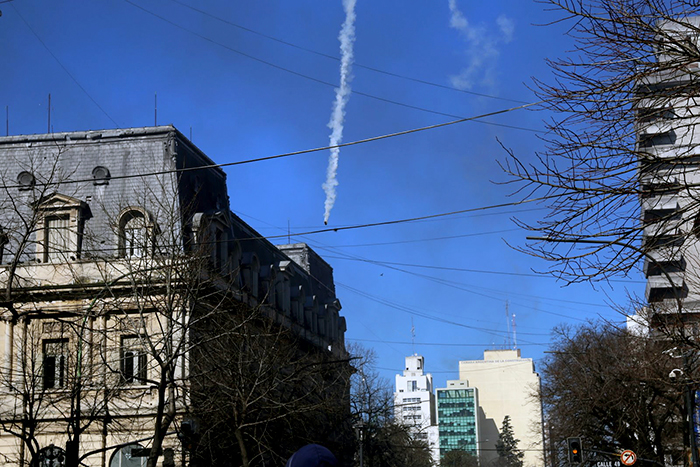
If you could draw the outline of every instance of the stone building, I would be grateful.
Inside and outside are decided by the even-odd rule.
[[[86,466],[144,465],[148,455],[160,465],[184,465],[194,444],[203,442],[207,428],[220,434],[222,428],[197,405],[214,385],[225,387],[225,371],[247,352],[268,352],[248,361],[240,372],[259,372],[279,384],[295,384],[279,368],[305,362],[328,363],[322,375],[308,376],[318,386],[329,380],[337,411],[344,414],[349,373],[344,341],[345,323],[335,291],[331,267],[305,244],[274,246],[230,211],[225,172],[172,126],[0,137],[0,363],[0,465],[70,465],[78,459]],[[235,355],[211,354],[224,330],[245,340]],[[249,323],[264,329],[271,343],[256,350]],[[246,452],[250,465],[280,463],[264,452]],[[337,426],[319,426],[317,431],[330,440]],[[239,456],[246,448],[233,442],[226,456]],[[292,434],[278,456],[297,449]],[[290,404],[282,388],[274,387],[273,397]],[[277,435],[286,436],[286,426],[266,426]],[[309,406],[320,407],[319,395]],[[270,368],[262,367],[269,354]],[[270,353],[283,348],[283,356]]]

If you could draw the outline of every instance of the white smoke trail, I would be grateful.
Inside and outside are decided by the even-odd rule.
[[[336,90],[336,95],[328,127],[332,130],[330,137],[330,146],[335,146],[342,142],[345,108],[351,91],[350,84],[352,78],[351,71],[353,59],[353,46],[355,39],[355,8],[356,0],[342,0],[346,16],[339,35],[341,55],[340,78],[340,85]],[[331,148],[330,153],[326,181],[323,185],[326,196],[325,205],[324,224],[328,223],[330,212],[334,205],[336,198],[337,176],[339,148]]]

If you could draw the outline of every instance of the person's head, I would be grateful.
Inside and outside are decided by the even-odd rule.
[[[338,467],[338,462],[334,455],[326,448],[317,444],[310,444],[301,448],[292,455],[286,463],[286,467]]]

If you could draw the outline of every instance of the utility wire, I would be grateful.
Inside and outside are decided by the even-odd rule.
[[[203,40],[219,46],[225,49],[268,66],[329,87],[336,88],[337,84],[331,83],[293,70],[255,56],[229,46],[176,23],[129,0],[123,0],[127,3],[171,25],[175,27],[198,37]],[[388,103],[408,108],[451,118],[462,118],[457,115],[433,110],[384,98],[355,90],[354,88],[350,93]],[[496,123],[479,120],[474,120],[480,123],[507,128],[539,133],[544,133],[544,130],[539,130]],[[524,108],[535,104],[525,104]]]
[[[437,343],[415,342],[415,343],[408,341],[391,341],[367,339],[353,338],[346,337],[346,340],[360,342],[383,343],[387,344],[404,345],[429,346],[458,347],[480,347],[485,348],[492,347],[494,344],[465,343]],[[526,345],[549,346],[550,344],[548,343],[530,343]]]
[[[348,257],[340,256],[324,255],[324,258],[346,260],[364,262],[380,265],[387,265],[419,268],[440,270],[472,273],[501,275],[525,277],[532,277],[554,279],[558,279],[548,274],[524,273],[501,271],[482,270],[462,268],[427,265],[404,263],[392,262]],[[629,284],[633,283],[640,284],[646,284],[646,281],[634,280],[612,280],[608,282],[615,282]]]
[[[479,326],[473,326],[432,315],[415,309],[410,307],[401,305],[379,297],[374,296],[361,290],[339,282],[335,282],[336,285],[344,289],[348,290],[391,308],[416,316],[433,321],[482,332],[501,338],[509,334],[508,332]],[[542,336],[548,334],[536,333],[522,333],[527,335]]]
[[[539,198],[534,198],[520,201],[466,209],[411,218],[407,218],[371,223],[327,228],[298,233],[274,235],[265,237],[268,239],[283,238],[290,236],[299,236],[330,232],[334,232],[364,228],[398,224],[455,215],[470,212],[474,212],[489,209],[495,209],[503,207],[508,207],[547,199],[550,197],[543,197]]]
[[[13,3],[9,4],[28,28],[47,51],[73,81],[83,92],[116,127],[120,128],[119,124],[110,116],[107,112],[90,94],[51,50],[21,14]]]
[[[509,232],[522,231],[518,228],[506,229],[496,231],[484,232],[479,232],[467,234],[448,236],[427,238],[411,240],[404,240],[389,242],[383,242],[359,244],[333,245],[334,248],[351,248],[358,247],[381,246],[402,244],[415,243],[420,243],[434,241],[454,239],[490,235]]]
[[[318,152],[323,152],[335,148],[342,148],[411,134],[435,129],[475,120],[488,116],[501,114],[529,107],[541,103],[537,102],[491,112],[484,114],[417,128],[362,139],[330,146],[326,146],[302,150],[233,162],[207,165],[177,169],[172,169],[135,174],[111,176],[110,180],[137,178],[195,171],[234,166],[271,160]],[[59,182],[49,182],[43,183],[36,180],[35,186],[59,185],[73,183],[94,182],[92,178],[84,179],[66,179]],[[6,189],[24,187],[18,184],[16,185],[1,185]],[[522,202],[505,204],[504,205],[513,205],[522,204]],[[35,150],[32,148],[23,148],[28,151]]]
[[[321,250],[330,251],[343,256],[334,258],[339,259],[347,259],[367,262],[393,270],[417,277],[429,280],[445,286],[451,287],[494,300],[501,300],[497,296],[479,292],[466,288],[464,284],[446,280],[433,276],[417,273],[381,262],[372,260],[340,251],[333,247],[326,246],[319,243],[310,241],[301,236],[302,240],[310,244],[315,248]],[[515,293],[510,294],[519,295],[528,299],[533,299],[548,301],[607,308],[607,306],[599,304],[573,301]],[[584,322],[585,320],[562,314],[518,303],[518,305],[535,311]],[[480,289],[493,291],[493,289],[482,288]],[[279,230],[285,230],[279,227],[275,227]],[[324,255],[324,257],[330,258],[331,256]],[[252,216],[247,216],[254,219]],[[255,219],[261,222],[259,219]]]
[[[319,56],[336,61],[340,61],[339,57],[314,50],[293,43],[252,29],[233,22],[187,4],[178,0],[170,0],[172,2],[228,25],[290,47]],[[470,91],[461,89],[403,75],[391,72],[354,62],[353,67],[366,69],[378,73],[430,86],[449,90],[471,95],[510,102],[523,104],[528,102],[508,98]]]

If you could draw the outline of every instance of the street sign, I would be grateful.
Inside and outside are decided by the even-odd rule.
[[[602,461],[600,460],[592,462],[592,467],[621,467],[622,465],[620,460],[616,459],[614,460],[608,460]]]
[[[625,466],[631,466],[636,463],[637,458],[636,454],[632,451],[630,450],[626,450],[621,453],[620,457],[621,463]]]

